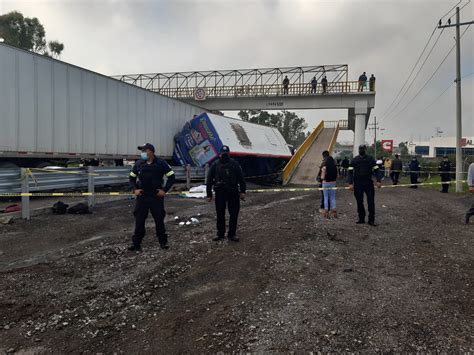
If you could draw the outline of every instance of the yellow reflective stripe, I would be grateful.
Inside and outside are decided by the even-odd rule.
[[[137,177],[137,175],[132,171],[131,173],[130,171],[130,176],[133,177]]]
[[[166,173],[166,176],[169,177],[169,176],[174,175],[174,171],[171,170],[170,172]]]
[[[378,166],[374,166],[373,169],[374,170],[376,170],[380,168]]]
[[[354,167],[349,167],[348,170],[354,170]]]

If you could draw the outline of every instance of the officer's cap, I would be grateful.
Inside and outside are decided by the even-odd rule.
[[[224,145],[223,145],[220,150],[220,153],[230,153],[230,150],[228,146]]]
[[[150,143],[146,143],[142,145],[137,147],[137,149],[142,151],[145,150],[149,150],[153,152],[155,152],[155,147]]]

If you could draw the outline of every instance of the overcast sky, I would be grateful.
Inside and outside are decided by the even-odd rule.
[[[374,73],[377,79],[376,107],[371,116],[377,115],[380,119],[404,82],[439,18],[458,2],[454,0],[411,0],[281,1],[266,0],[174,1],[59,0],[51,1],[39,0],[21,1],[0,0],[0,13],[18,10],[28,17],[37,16],[45,27],[48,40],[57,39],[66,45],[60,59],[107,75],[119,74],[203,70],[338,64],[349,64],[349,78],[355,81],[361,72]],[[384,138],[398,141],[426,139],[435,134],[436,127],[440,127],[447,137],[455,134],[455,85],[451,86],[438,100],[433,102],[454,80],[455,70],[454,51],[427,87],[399,116],[382,120]],[[464,136],[474,136],[473,97],[474,45],[472,25],[462,39],[462,75],[467,75],[463,80],[463,112]],[[413,87],[397,110],[403,108],[439,64],[454,43],[455,28],[445,30]],[[344,119],[348,116],[343,110],[297,112],[307,119],[309,126],[313,127],[322,119]],[[473,5],[469,4],[462,10],[461,20],[473,20]],[[352,135],[344,131],[339,140],[350,140]],[[469,1],[462,0],[461,6]]]

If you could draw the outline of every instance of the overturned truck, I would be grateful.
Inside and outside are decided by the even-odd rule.
[[[290,148],[281,134],[277,129],[210,113],[203,113],[186,123],[182,130],[175,137],[174,159],[178,164],[202,167],[213,162],[217,157],[222,146],[226,145],[230,147],[232,157],[240,163],[246,177],[276,177],[291,156]]]

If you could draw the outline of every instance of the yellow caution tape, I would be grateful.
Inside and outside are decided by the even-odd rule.
[[[0,197],[74,197],[97,196],[134,196],[133,192],[55,192],[32,192],[28,193],[0,193]],[[313,191],[336,190],[350,190],[348,186],[343,187],[338,187],[326,188],[312,187],[290,188],[262,189],[252,189],[246,191],[249,193],[283,192],[304,192]],[[447,182],[436,182],[426,183],[408,184],[386,185],[382,185],[381,188],[395,188],[417,186],[429,186],[445,184],[455,184],[457,181],[449,181]],[[192,194],[192,192],[185,191],[187,192],[170,192],[166,195],[175,195]],[[466,183],[468,180],[461,180],[460,183]]]

